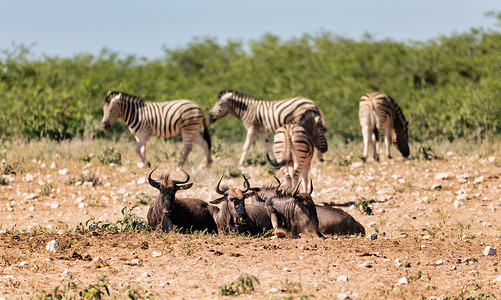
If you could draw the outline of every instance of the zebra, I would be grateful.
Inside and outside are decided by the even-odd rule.
[[[146,159],[146,143],[153,136],[161,138],[169,138],[174,137],[181,133],[184,149],[179,165],[183,165],[192,149],[192,142],[196,143],[205,151],[208,167],[213,163],[210,152],[211,145],[209,129],[206,118],[198,105],[189,100],[176,100],[164,102],[144,102],[140,97],[117,91],[108,91],[103,109],[103,114],[102,125],[104,129],[108,130],[119,117],[127,124],[130,131],[135,137],[136,141],[135,150],[143,163],[150,167],[150,163]],[[204,126],[203,139],[199,132],[202,122]]]
[[[364,95],[360,98],[359,107],[359,118],[362,129],[364,145],[363,159],[366,160],[368,152],[369,141],[372,135],[373,145],[373,156],[376,161],[379,161],[380,143],[380,137],[382,129],[385,129],[385,141],[387,158],[391,159],[390,148],[390,138],[393,143],[406,159],[410,153],[408,143],[408,123],[402,111],[393,98],[385,94],[377,92],[372,92]]]
[[[268,155],[272,156],[271,149],[268,138],[268,132],[275,132],[277,128],[290,123],[296,124],[300,122],[302,117],[306,112],[311,111],[315,112],[321,119],[320,125],[324,131],[327,131],[323,114],[317,106],[312,100],[302,97],[272,101],[256,100],[253,96],[230,90],[224,90],[218,93],[218,100],[208,114],[209,123],[213,123],[230,113],[242,121],[246,129],[247,134],[242,153],[239,163],[239,167],[243,167],[248,151],[256,136],[261,136],[266,148]],[[322,160],[320,152],[318,158]]]
[[[285,186],[291,188],[296,186],[299,181],[299,175],[302,174],[303,181],[305,184],[305,190],[308,190],[309,185],[308,174],[313,156],[315,147],[321,150],[327,150],[327,144],[324,132],[318,124],[321,120],[315,113],[310,111],[305,114],[302,120],[301,125],[297,124],[287,124],[277,129],[275,133],[273,147],[273,153],[277,159],[277,163],[273,162],[267,154],[267,159],[270,164],[275,167],[279,167],[283,173],[285,178]]]

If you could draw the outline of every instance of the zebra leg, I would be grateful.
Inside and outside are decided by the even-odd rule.
[[[310,184],[309,177],[308,172],[309,174],[310,164],[311,162],[305,164],[302,169],[302,176],[304,184],[305,192],[309,193],[308,192],[310,188]]]
[[[138,137],[139,136],[135,136],[137,143],[135,146],[135,150],[138,155],[140,158],[143,164],[146,164],[149,169],[150,165],[149,161],[146,161],[146,148],[145,146],[147,142],[150,138],[151,136],[148,134],[143,134]]]
[[[361,119],[362,128],[363,140],[364,145],[363,154],[363,159],[365,160],[367,159],[369,143],[371,139],[371,134],[370,129],[368,124],[363,124]],[[319,150],[318,152],[320,152]],[[373,139],[374,141],[374,138]]]
[[[376,129],[375,128],[373,135],[372,133],[373,145],[373,156],[375,161],[379,161],[380,143],[380,135],[378,130]]]
[[[201,147],[204,151],[206,155],[207,163],[206,167],[210,167],[213,162],[207,142],[203,139],[199,132],[196,132],[194,136],[194,142]]]
[[[394,128],[390,127],[386,129],[385,130],[385,142],[386,152],[388,159],[392,159],[390,151],[391,145],[391,138],[393,130],[393,129]]]
[[[256,135],[253,128],[249,128],[247,131],[246,141],[245,141],[241,158],[239,162],[239,167],[243,167],[247,154],[248,151],[251,145],[255,138],[255,134]]]
[[[184,148],[181,160],[179,163],[179,166],[183,166],[188,156],[192,149],[193,140],[195,135],[200,133],[193,131],[182,130],[181,134]]]

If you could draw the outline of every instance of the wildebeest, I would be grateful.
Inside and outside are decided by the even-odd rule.
[[[318,219],[318,227],[321,232],[325,234],[337,235],[354,234],[365,234],[365,228],[350,215],[341,209],[328,206],[322,206],[316,205],[316,211]],[[278,182],[278,185],[271,184],[260,187],[254,187],[250,188],[256,193],[251,197],[252,203],[265,205],[267,200],[277,197],[284,197],[286,193],[282,190],[280,190],[280,181],[275,177]]]
[[[251,199],[252,203],[273,207],[278,217],[278,223],[277,228],[283,229],[275,231],[278,237],[299,237],[300,234],[313,234],[323,238],[323,236],[318,227],[318,218],[315,205],[311,197],[313,186],[311,183],[311,190],[306,193],[298,193],[301,180],[292,192],[280,190],[276,187],[269,186],[266,193],[262,193],[263,188],[252,188],[253,192]]]
[[[244,190],[224,186],[221,189],[220,185],[224,175],[222,175],[218,181],[215,191],[219,194],[223,196],[210,202],[212,204],[221,204],[218,214],[215,216],[215,220],[219,234],[223,234],[231,230],[235,230],[239,233],[247,233],[251,235],[256,235],[263,234],[273,229],[272,220],[270,214],[273,214],[273,208],[255,204],[245,204],[245,200],[248,196],[249,184],[248,180],[243,174],[244,182]],[[276,214],[274,218],[276,221]]]
[[[156,167],[148,175],[149,184],[160,191],[156,199],[151,205],[147,214],[147,219],[151,229],[161,230],[168,232],[173,225],[177,226],[184,233],[197,230],[213,233],[217,232],[217,227],[214,218],[220,209],[200,199],[188,198],[177,198],[175,195],[177,191],[191,188],[194,183],[187,183],[191,177],[186,171],[182,170],[186,177],[186,179],[182,181],[169,178],[169,174],[162,174],[159,180],[154,180],[151,176]]]

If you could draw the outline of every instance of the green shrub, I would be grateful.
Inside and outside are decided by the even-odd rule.
[[[233,281],[227,284],[224,284],[219,287],[219,295],[224,296],[237,296],[243,294],[251,294],[254,290],[254,286],[256,283],[259,284],[259,281],[257,277],[250,275],[242,275]]]
[[[121,153],[113,147],[109,147],[99,154],[99,162],[102,164],[107,165],[113,163],[118,165],[122,165],[121,158]]]

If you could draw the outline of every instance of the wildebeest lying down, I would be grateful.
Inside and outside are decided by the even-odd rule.
[[[252,188],[253,191],[251,199],[252,203],[273,207],[276,212],[278,217],[278,221],[276,233],[278,237],[297,237],[301,234],[313,234],[323,238],[323,236],[318,227],[318,218],[315,205],[311,197],[312,187],[310,193],[298,193],[301,180],[292,192],[282,191],[276,187],[258,188]]]
[[[188,198],[178,198],[174,196],[178,190],[185,190],[191,188],[193,183],[186,184],[190,178],[189,174],[186,171],[182,170],[186,177],[185,181],[174,180],[169,178],[169,174],[162,174],[159,180],[155,180],[150,177],[155,170],[151,170],[148,176],[148,180],[150,185],[159,190],[159,193],[155,201],[151,205],[147,214],[147,219],[151,229],[169,231],[172,225],[176,225],[184,233],[197,230],[206,230],[211,233],[217,232],[217,227],[214,219],[220,209],[200,199]]]
[[[245,200],[249,195],[245,193],[249,190],[249,183],[247,178],[243,174],[244,182],[244,190],[236,188],[225,187],[219,187],[224,175],[220,177],[216,187],[216,192],[223,196],[210,202],[212,204],[218,204],[222,203],[218,213],[215,219],[219,234],[223,234],[231,230],[235,230],[239,233],[246,233],[252,235],[256,235],[263,234],[273,229],[272,222],[270,216],[270,211],[273,211],[273,208],[255,204],[245,204]]]
[[[318,228],[322,233],[334,235],[355,234],[365,234],[365,228],[350,215],[341,209],[324,206],[320,206],[316,205],[316,209],[318,221]],[[287,193],[280,189],[280,181],[275,177],[278,183],[277,185],[267,185],[260,187],[253,187],[251,188],[256,194],[251,198],[253,203],[257,203],[263,205],[270,199],[277,197],[283,197]]]

